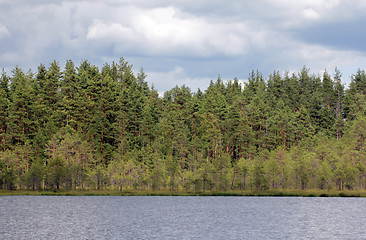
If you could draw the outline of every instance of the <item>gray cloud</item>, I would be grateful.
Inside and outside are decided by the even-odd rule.
[[[244,80],[252,69],[259,69],[266,76],[274,70],[285,71],[297,71],[306,64],[314,73],[337,67],[344,71],[344,81],[359,68],[363,68],[366,62],[365,47],[362,41],[366,34],[362,29],[366,20],[364,14],[366,6],[365,1],[313,0],[301,0],[297,1],[285,0],[274,1],[266,0],[257,1],[189,0],[172,1],[164,0],[150,1],[146,0],[66,1],[35,0],[0,1],[0,66],[11,70],[16,64],[26,69],[31,68],[35,71],[40,63],[48,63],[55,59],[62,65],[66,59],[73,59],[77,64],[84,58],[100,66],[107,61],[117,61],[121,56],[135,65],[136,70],[143,66],[148,75],[147,80],[159,90],[169,90],[177,84],[192,85],[192,89],[208,87],[209,79],[215,79],[219,73],[228,80],[237,77]]]
[[[366,31],[363,30],[366,24],[366,19],[355,20],[343,22],[332,22],[304,28],[294,30],[291,33],[293,38],[299,39],[305,42],[312,44],[317,44],[330,47],[334,49],[346,50],[359,51],[366,52],[366,46],[364,40],[366,37]]]

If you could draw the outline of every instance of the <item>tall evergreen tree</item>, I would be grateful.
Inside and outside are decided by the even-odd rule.
[[[338,69],[336,67],[335,72],[334,78],[335,86],[335,90],[334,92],[336,101],[335,104],[335,125],[334,127],[336,131],[336,136],[337,140],[343,135],[344,123],[343,119],[344,115],[344,87],[342,84],[341,79],[342,75]]]
[[[346,92],[345,103],[345,116],[347,120],[354,120],[359,113],[364,114],[362,115],[366,114],[365,109],[366,104],[365,106],[366,99],[365,101],[366,92],[365,87],[366,89],[366,74],[364,70],[359,69],[356,74],[352,76],[351,82]]]
[[[6,74],[4,70],[2,70],[0,81],[0,141],[1,145],[0,149],[4,152],[7,148],[7,135],[8,115],[10,103],[9,94],[9,85],[8,87],[9,82],[9,78]]]
[[[31,134],[30,129],[31,128],[30,107],[32,103],[31,100],[31,91],[30,80],[31,76],[28,74],[27,76],[18,66],[13,71],[13,77],[11,78],[10,93],[10,98],[9,113],[8,130],[10,140],[13,149],[16,144],[24,144]]]

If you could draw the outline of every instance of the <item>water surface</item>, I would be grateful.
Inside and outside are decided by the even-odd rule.
[[[201,197],[123,196],[0,196],[0,239],[366,239],[366,199],[360,198],[323,198],[279,197]]]

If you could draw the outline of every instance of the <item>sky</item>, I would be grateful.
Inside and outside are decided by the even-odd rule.
[[[35,73],[40,63],[48,66],[55,59],[63,69],[67,59],[72,59],[77,67],[84,60],[88,60],[92,64],[101,67],[106,63],[118,62],[121,56],[132,65],[135,73],[142,67],[147,75],[146,81],[158,91],[163,92],[184,84],[195,91],[199,88],[204,91],[211,81],[220,77],[224,80],[238,79],[245,82],[252,70],[258,70],[266,77],[274,71],[285,72],[299,72],[305,65],[313,74],[322,74],[326,69],[332,76],[336,67],[343,73],[342,82],[347,86],[353,74],[366,67],[366,0],[241,0],[100,0],[79,1],[75,0],[0,0],[0,66],[10,75],[13,68],[18,65],[25,71],[32,69]]]

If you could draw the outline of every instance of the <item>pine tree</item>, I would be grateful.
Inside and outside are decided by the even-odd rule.
[[[115,110],[116,96],[116,86],[112,79],[111,79],[109,75],[99,76],[93,79],[90,86],[90,96],[92,103],[91,116],[92,118],[90,126],[88,129],[89,135],[93,138],[96,145],[100,154],[101,159],[105,159],[107,162],[111,159],[116,141],[116,137],[114,134],[113,124],[116,118]]]
[[[280,99],[271,113],[268,122],[269,127],[268,132],[269,137],[268,141],[271,143],[267,148],[273,150],[279,146],[285,148],[292,145],[293,141],[295,140],[293,134],[293,127],[294,115],[291,111],[289,107],[285,105],[282,99]]]
[[[31,94],[32,90],[30,86],[30,75],[25,75],[23,71],[17,66],[13,71],[13,76],[11,79],[10,92],[10,96],[9,115],[8,120],[9,118],[8,130],[10,141],[13,147],[18,144],[25,144],[26,140],[29,138],[31,125],[30,112],[31,98]]]
[[[349,89],[347,89],[345,99],[345,108],[344,106],[345,118],[348,120],[354,120],[359,113],[364,114],[366,114],[365,107],[366,97],[366,74],[364,70],[359,69],[356,74],[352,76],[351,82],[349,86]]]
[[[47,107],[45,102],[44,95],[47,94],[45,87],[46,78],[47,70],[45,66],[42,64],[38,67],[38,71],[34,79],[31,84],[32,86],[32,97],[33,101],[32,108],[33,113],[34,129],[33,129],[35,136],[32,144],[35,151],[36,156],[43,159],[44,151],[44,147],[48,137],[52,136],[46,133],[47,131],[46,124],[48,120],[49,114],[51,112],[47,112]]]
[[[318,120],[318,124],[321,128],[321,129],[325,130],[328,135],[332,135],[334,131],[333,127],[335,123],[335,114],[336,102],[334,88],[334,83],[329,74],[325,71],[323,75],[322,84],[322,108],[318,111],[319,115]]]
[[[272,72],[274,73],[270,75],[268,80],[267,83],[267,90],[269,97],[269,103],[273,109],[274,108],[276,107],[276,104],[281,98],[284,103],[288,97],[287,93],[285,92],[286,90],[284,86],[284,82],[279,72]]]
[[[224,152],[223,131],[223,127],[222,123],[224,122],[227,112],[227,107],[226,100],[224,95],[225,87],[221,80],[220,75],[215,83],[212,82],[209,87],[206,91],[202,103],[202,111],[200,114],[202,118],[201,126],[203,130],[202,140],[205,144],[203,149],[206,149],[206,153],[207,157],[211,159],[215,159],[220,156]]]
[[[341,79],[342,75],[338,69],[336,67],[335,72],[334,78],[335,86],[335,97],[336,101],[335,112],[335,124],[334,128],[336,129],[336,136],[337,140],[343,135],[344,121],[343,122],[344,112],[343,110],[344,106],[344,87],[341,82]]]
[[[61,96],[61,113],[63,122],[62,126],[70,126],[74,129],[77,129],[76,120],[76,105],[75,101],[78,94],[77,75],[74,63],[70,60],[67,60],[63,74],[63,76],[60,82]]]
[[[60,96],[59,88],[61,76],[61,72],[57,62],[53,61],[50,65],[49,69],[47,71],[45,66],[42,63],[38,68],[38,72],[34,81],[32,85],[32,94],[33,102],[32,106],[34,122],[35,124],[34,128],[35,135],[34,142],[34,146],[36,149],[36,153],[41,157],[43,153],[42,149],[46,143],[50,138],[57,130],[60,126],[60,119],[61,119],[59,106],[60,104]]]
[[[2,70],[0,81],[0,141],[1,145],[0,149],[4,151],[6,150],[8,146],[7,139],[7,135],[8,115],[10,103],[9,94],[9,88],[8,86],[9,82],[9,78],[6,74],[4,70]]]

